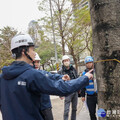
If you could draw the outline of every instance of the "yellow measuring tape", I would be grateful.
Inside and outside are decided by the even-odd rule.
[[[95,61],[95,63],[103,62],[108,61],[117,61],[119,64],[120,62],[118,59],[105,59],[107,60],[103,60]]]

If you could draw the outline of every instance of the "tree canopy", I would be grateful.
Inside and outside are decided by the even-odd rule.
[[[9,65],[13,60],[12,55],[10,49],[10,45],[12,37],[13,37],[17,34],[17,30],[14,29],[14,28],[7,26],[2,29],[0,29],[0,71],[2,67],[6,65]]]

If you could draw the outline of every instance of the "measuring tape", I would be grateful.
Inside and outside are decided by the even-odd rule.
[[[105,59],[107,60],[103,60],[95,61],[95,63],[103,62],[110,61],[117,61],[119,64],[120,62],[118,59]]]

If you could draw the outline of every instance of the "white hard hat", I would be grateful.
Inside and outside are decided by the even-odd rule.
[[[21,34],[19,35],[18,35],[12,38],[11,43],[11,50],[12,50],[21,46],[34,46],[33,40],[32,39],[29,34]]]
[[[70,59],[69,56],[65,55],[62,57],[62,61],[68,59]]]
[[[35,58],[35,60],[41,60],[38,54],[39,53],[36,53]]]

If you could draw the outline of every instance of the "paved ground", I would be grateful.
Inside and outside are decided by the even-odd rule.
[[[90,119],[87,107],[85,103],[84,103],[81,110],[77,115],[77,119],[75,120],[90,120]]]
[[[55,99],[52,99],[52,103],[53,109],[54,120],[63,120],[63,116],[64,106],[64,100],[60,100],[57,96]],[[83,103],[79,97],[78,101],[78,105],[77,116],[77,120],[90,120],[88,111],[86,105],[84,104]],[[70,118],[68,119],[70,120]]]

